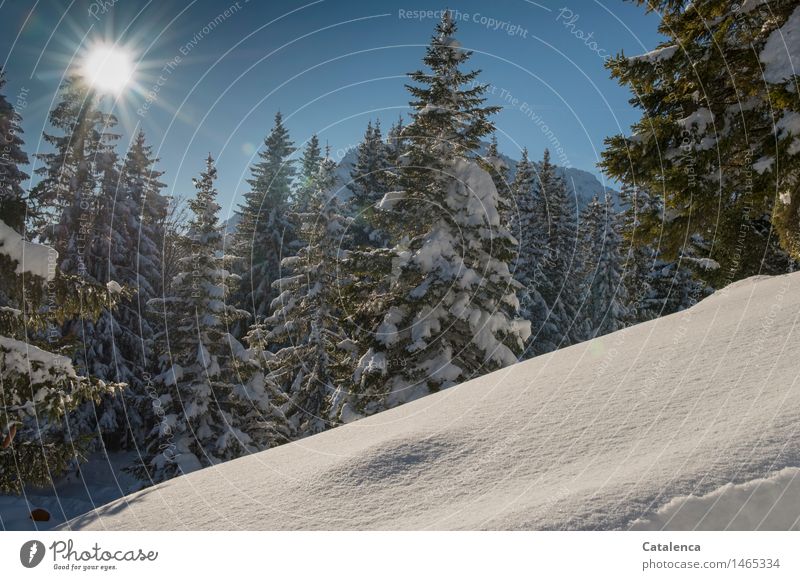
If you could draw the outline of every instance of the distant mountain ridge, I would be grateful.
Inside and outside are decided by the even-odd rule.
[[[615,207],[619,207],[620,195],[618,191],[604,184],[593,174],[588,171],[572,167],[563,167],[557,166],[557,172],[567,183],[568,191],[573,194],[579,209],[584,207],[596,196],[601,200],[607,195],[611,196]],[[341,200],[348,200],[351,191],[345,186],[351,181],[350,173],[355,163],[357,152],[356,148],[350,148],[338,163],[336,174],[342,187],[340,195]],[[509,183],[513,182],[517,160],[501,153],[500,157],[505,162],[509,169],[508,174]],[[234,233],[239,222],[238,214],[234,213],[223,223],[226,234]],[[487,144],[482,144],[479,154],[484,156]],[[534,160],[534,165],[538,168],[539,162]]]
[[[619,205],[619,192],[612,188],[605,185],[593,174],[588,171],[576,168],[556,166],[557,172],[567,183],[568,191],[574,195],[579,209],[584,207],[596,196],[601,199],[607,194],[613,198],[615,207]],[[351,147],[338,163],[337,176],[342,184],[347,184],[351,181],[350,172],[355,164],[357,151]],[[508,182],[512,182],[514,178],[516,165],[518,161],[501,152],[500,157],[508,167]],[[478,151],[478,155],[485,155],[488,144],[484,143]],[[534,160],[534,165],[538,168],[540,163]]]

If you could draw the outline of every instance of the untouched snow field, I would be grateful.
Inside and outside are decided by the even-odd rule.
[[[719,292],[687,311],[546,355],[311,438],[184,476],[115,501],[64,525],[73,529],[622,529],[775,529],[798,528],[800,505],[800,407],[800,333],[796,327],[800,310],[800,273],[779,277],[746,279]]]

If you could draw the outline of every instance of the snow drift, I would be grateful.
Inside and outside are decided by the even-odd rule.
[[[771,278],[753,278],[734,284],[691,309],[525,362],[402,406],[307,439],[178,478],[118,500],[65,524],[70,529],[462,529],[797,528],[800,500],[795,467],[800,466],[800,387],[800,333],[796,328],[800,304],[800,273]]]
[[[799,510],[797,504],[800,493],[800,468],[785,468],[772,477],[750,481],[738,485],[728,484],[702,497],[691,496],[675,498],[650,517],[634,522],[631,528],[635,530],[656,530],[666,528],[700,530],[737,530],[744,531],[762,529],[785,530],[800,530]]]

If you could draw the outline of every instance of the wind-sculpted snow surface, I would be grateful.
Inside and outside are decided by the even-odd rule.
[[[749,481],[741,484],[728,484],[703,496],[676,497],[649,517],[633,523],[632,529],[637,530],[679,529],[708,530],[800,530],[800,509],[797,504],[800,497],[800,468],[786,468],[771,477]]]
[[[796,327],[800,305],[800,274],[740,281],[689,310],[527,361],[366,419],[294,443],[187,475],[118,500],[66,524],[73,529],[602,529],[696,527],[706,509],[711,515],[701,527],[789,527],[800,514],[800,498],[792,467],[800,466],[800,358],[800,333]],[[765,519],[757,512],[770,497],[780,499],[781,518]],[[670,517],[678,506],[690,501],[691,517]]]

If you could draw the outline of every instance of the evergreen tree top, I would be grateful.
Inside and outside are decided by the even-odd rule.
[[[474,83],[481,70],[463,71],[459,69],[470,57],[472,53],[462,49],[460,43],[453,37],[457,29],[449,11],[445,11],[427,48],[423,61],[430,72],[419,70],[408,75],[417,85],[405,85],[415,100],[411,100],[413,123],[404,131],[404,135],[419,142],[417,146],[429,149],[437,154],[452,150],[464,152],[478,149],[481,138],[491,133],[495,128],[487,118],[498,111],[501,107],[483,106],[487,85]]]
[[[20,215],[12,217],[4,214],[10,209],[8,202],[12,200],[20,200],[23,194],[21,183],[30,177],[18,167],[28,163],[28,157],[22,149],[24,144],[20,135],[22,134],[21,119],[15,108],[6,98],[2,92],[6,83],[5,72],[0,67],[0,143],[2,143],[2,155],[0,155],[0,202],[2,206],[3,213],[0,217],[16,228],[19,228],[21,216],[24,212],[20,204],[14,212],[19,211]]]
[[[83,127],[98,125],[104,129],[113,128],[118,123],[116,118],[113,114],[101,112],[98,107],[98,103],[102,97],[96,94],[84,81],[79,75],[72,75],[65,78],[59,89],[60,101],[50,112],[48,120],[51,126],[62,130],[69,135]],[[43,135],[48,142],[53,143],[47,134]]]
[[[314,133],[310,138],[305,147],[302,160],[302,168],[303,176],[307,178],[312,176],[316,173],[318,165],[321,159],[321,151],[319,143],[319,137]]]
[[[274,126],[265,140],[266,149],[263,153],[267,155],[271,154],[276,155],[280,154],[283,157],[293,154],[295,149],[289,135],[289,133],[283,123],[282,113],[279,110],[275,115],[274,122]]]
[[[258,152],[259,161],[252,166],[252,178],[246,180],[258,197],[270,196],[275,204],[280,205],[287,203],[291,192],[291,185],[295,175],[295,165],[291,157],[296,150],[287,130],[283,123],[282,113],[276,112],[274,125],[264,142],[264,148]]]
[[[499,154],[497,137],[494,134],[491,139],[486,153],[486,157],[491,158],[499,158],[500,154]]]
[[[152,147],[146,143],[146,137],[143,131],[139,131],[136,136],[134,141],[128,150],[125,158],[123,162],[123,177],[133,182],[139,187],[146,186],[150,190],[159,190],[167,186],[159,181],[160,177],[164,175],[164,172],[158,170],[153,166],[161,160],[153,156]]]
[[[336,180],[336,174],[337,162],[330,157],[330,149],[327,145],[325,155],[319,163],[318,175],[316,184],[318,192],[326,199],[322,200],[323,204],[328,202],[330,197],[335,197],[334,189]]]
[[[517,163],[512,189],[517,196],[528,192],[533,183],[533,165],[529,158],[527,148],[523,148],[520,159]]]
[[[189,237],[199,241],[207,241],[208,235],[215,232],[219,234],[218,214],[220,207],[216,201],[217,191],[215,185],[215,181],[217,177],[217,170],[210,152],[205,163],[205,168],[198,178],[193,178],[193,183],[197,191],[196,196],[188,201],[188,205],[193,214],[189,222]]]
[[[402,115],[400,115],[397,121],[391,125],[388,134],[389,141],[398,140],[402,133],[404,126],[404,121]]]
[[[543,192],[547,195],[553,195],[563,193],[566,195],[566,185],[561,177],[556,171],[556,166],[552,163],[549,150],[545,148],[542,160],[538,168],[538,181]]]

